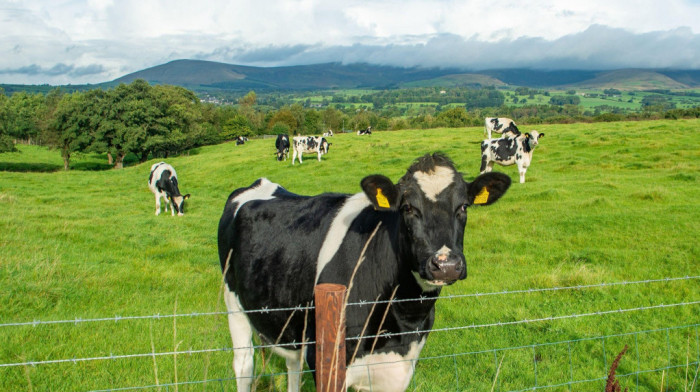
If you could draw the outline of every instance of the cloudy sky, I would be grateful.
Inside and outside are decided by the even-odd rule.
[[[459,68],[474,70],[494,68],[575,69],[659,68],[700,69],[700,0],[369,0],[332,1],[324,0],[0,0],[0,83],[42,84],[97,83],[111,80],[129,73],[177,59],[197,59],[256,66],[298,65],[325,62],[366,62],[380,65]]]

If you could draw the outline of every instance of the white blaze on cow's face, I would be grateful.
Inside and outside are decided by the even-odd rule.
[[[417,172],[413,175],[421,189],[427,198],[433,202],[437,202],[437,196],[445,189],[454,182],[454,171],[448,167],[440,166],[436,166],[434,171],[428,173],[420,171]]]
[[[538,146],[538,139],[544,134],[540,134],[538,131],[534,130],[529,133],[529,140],[531,148]]]

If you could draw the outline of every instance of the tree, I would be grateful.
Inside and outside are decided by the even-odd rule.
[[[282,108],[273,115],[272,116],[268,123],[270,128],[273,128],[277,123],[281,123],[285,124],[290,131],[294,133],[298,131],[299,127],[297,120],[292,112],[287,108]]]
[[[59,149],[64,162],[64,170],[69,170],[69,166],[71,154],[78,151],[82,151],[90,142],[90,135],[89,131],[91,127],[93,119],[90,114],[91,108],[83,93],[77,92],[63,96],[56,109],[55,118],[49,129],[47,131],[46,138],[50,146]]]
[[[456,107],[439,113],[437,117],[441,124],[443,124],[448,127],[463,127],[468,125],[468,115],[464,107]]]

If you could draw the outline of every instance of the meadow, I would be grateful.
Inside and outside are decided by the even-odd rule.
[[[631,391],[697,391],[700,356],[700,143],[700,120],[651,121],[536,126],[544,134],[523,184],[519,184],[516,167],[494,167],[515,180],[507,194],[493,206],[470,208],[464,244],[469,278],[444,289],[437,304],[435,330],[430,336],[418,362],[410,391],[602,391],[613,359],[626,345],[630,347],[617,368],[619,382]],[[369,137],[338,133],[322,163],[309,154],[302,165],[274,161],[274,138],[254,139],[239,147],[231,143],[198,148],[187,155],[166,159],[177,169],[181,192],[191,194],[182,217],[154,213],[154,197],[146,185],[153,160],[118,170],[106,169],[104,155],[83,154],[72,157],[73,170],[64,173],[60,153],[35,146],[19,146],[19,152],[0,154],[0,320],[0,390],[58,391],[139,389],[150,390],[235,390],[230,337],[224,313],[216,237],[218,221],[229,193],[264,176],[295,193],[360,192],[359,181],[368,174],[381,173],[396,181],[415,158],[432,151],[447,152],[468,181],[478,175],[483,127],[376,132]],[[273,375],[284,371],[283,360],[256,353],[260,390],[285,390],[286,377]],[[303,390],[313,390],[312,375],[305,374]]]

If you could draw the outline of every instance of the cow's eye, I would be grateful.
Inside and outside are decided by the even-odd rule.
[[[401,207],[402,212],[407,213],[413,213],[414,209],[413,208],[410,204],[403,204]]]
[[[460,206],[459,211],[462,213],[466,213],[467,208],[469,207],[469,204],[465,203],[464,204]]]

